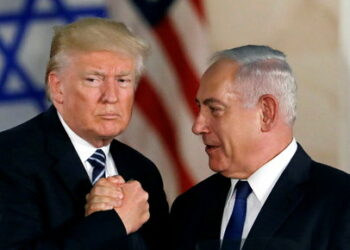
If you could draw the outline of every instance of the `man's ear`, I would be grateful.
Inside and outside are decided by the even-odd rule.
[[[263,132],[267,132],[271,130],[275,124],[278,111],[278,102],[276,98],[272,95],[266,94],[268,95],[264,95],[259,98],[259,104],[261,111],[261,120],[260,118],[261,124],[261,131]]]
[[[57,72],[51,71],[48,75],[47,81],[49,94],[51,99],[54,104],[62,104],[63,102],[63,98],[62,85],[60,77]]]

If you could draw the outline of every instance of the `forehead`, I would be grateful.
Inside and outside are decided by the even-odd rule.
[[[210,66],[204,74],[201,79],[201,83],[197,95],[197,99],[216,98],[224,97],[224,95],[230,94],[234,93],[233,88],[234,82],[239,65],[235,62],[231,60],[227,59],[221,59]]]
[[[68,53],[68,62],[70,62],[71,66],[76,66],[83,69],[102,69],[100,70],[109,69],[123,69],[131,71],[135,70],[135,58],[128,54],[122,52],[110,51],[72,51]]]

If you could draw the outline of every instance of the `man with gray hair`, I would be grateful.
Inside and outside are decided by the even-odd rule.
[[[143,68],[143,63],[149,47],[144,42],[129,31],[125,25],[108,19],[86,18],[55,29],[46,75],[47,92],[53,104],[48,110],[27,122],[0,134],[0,249],[141,249],[164,249],[165,231],[168,219],[168,207],[160,174],[153,163],[138,152],[113,138],[125,130],[130,120],[136,87]]]
[[[209,166],[216,173],[177,198],[172,206],[171,215],[172,241],[173,249],[190,250],[218,249],[269,250],[323,250],[330,249],[345,250],[350,249],[350,176],[342,171],[313,161],[296,141],[293,135],[293,126],[296,116],[296,81],[283,53],[265,46],[249,45],[219,52],[214,57],[212,63],[203,75],[196,99],[199,108],[199,112],[192,127],[193,133],[201,136],[209,159]]]

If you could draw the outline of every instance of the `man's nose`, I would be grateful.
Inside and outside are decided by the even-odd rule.
[[[114,79],[106,79],[104,85],[103,92],[102,101],[106,103],[114,103],[118,101],[118,86]]]
[[[206,119],[202,113],[203,112],[199,112],[195,119],[195,120],[192,126],[192,132],[197,135],[204,134],[204,133],[208,133],[209,131],[207,124]]]

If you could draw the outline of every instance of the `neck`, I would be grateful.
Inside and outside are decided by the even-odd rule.
[[[110,138],[90,138],[92,139],[82,138],[92,145],[97,148],[100,148],[108,145],[113,141],[113,137],[112,139]]]
[[[292,134],[290,133],[291,134],[286,134],[278,136],[274,136],[271,138],[266,138],[265,142],[260,146],[259,154],[257,155],[256,160],[250,167],[247,168],[251,170],[249,176],[252,174],[261,167],[274,158],[287,148],[290,143],[292,142],[293,138]]]

